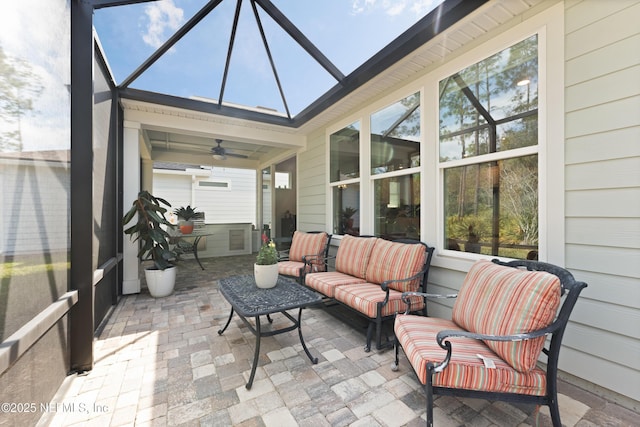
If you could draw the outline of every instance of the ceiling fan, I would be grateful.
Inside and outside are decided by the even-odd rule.
[[[227,152],[225,148],[221,146],[222,140],[220,139],[216,139],[217,146],[210,148],[214,159],[219,160],[224,160],[228,157],[244,158],[248,158],[248,156],[240,154],[230,153],[232,152]]]

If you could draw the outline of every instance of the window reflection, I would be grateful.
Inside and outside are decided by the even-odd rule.
[[[391,240],[399,238],[411,238],[420,240],[420,173],[402,176],[378,179],[374,181],[374,195],[375,235]]]
[[[354,183],[350,184],[341,184],[333,187],[333,214],[334,234],[344,235],[348,234],[356,236],[360,235],[360,206],[359,202],[360,194],[360,187],[359,183]]]
[[[420,93],[415,93],[371,115],[371,174],[377,174],[419,166],[420,162],[419,152],[420,148]]]
[[[463,70],[448,77],[440,82],[440,161],[456,160],[514,148],[517,146],[503,146],[496,134],[518,133],[517,147],[537,145],[538,72],[537,35],[533,36]]]
[[[330,182],[335,182],[360,177],[359,159],[360,123],[356,122],[330,135]]]
[[[444,174],[445,184],[445,216],[447,220],[445,231],[447,249],[520,259],[525,259],[538,250],[538,155],[534,155],[493,162],[489,162],[446,169]]]
[[[538,149],[538,69],[537,36],[535,35],[440,81],[440,126],[439,159],[444,172],[445,249],[524,259],[537,259],[538,249],[538,156],[530,154]],[[532,147],[524,153],[514,149]],[[454,167],[449,166],[451,160],[458,161]],[[499,159],[494,153],[502,153]]]

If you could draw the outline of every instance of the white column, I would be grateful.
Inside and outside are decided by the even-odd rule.
[[[141,162],[141,168],[142,166],[141,175],[141,189],[145,190],[152,194],[153,194],[153,161],[150,159],[145,159],[143,158]]]
[[[124,213],[128,212],[140,190],[140,156],[139,139],[140,123],[125,121],[123,133],[123,199]],[[139,270],[140,264],[137,257],[138,249],[138,242],[133,242],[128,235],[124,235],[123,244],[123,294],[134,294],[140,292],[140,287]]]

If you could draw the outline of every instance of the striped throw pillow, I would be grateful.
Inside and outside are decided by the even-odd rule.
[[[418,244],[414,244],[396,243],[381,239],[378,239],[374,245],[366,271],[366,281],[379,284],[387,280],[400,279],[407,278],[417,274],[423,268],[426,258],[426,253],[425,246]],[[401,292],[416,291],[419,285],[419,279],[408,282],[391,283],[390,288]]]
[[[291,246],[289,252],[289,261],[295,261],[302,262],[302,257],[306,255],[320,255],[325,249],[327,242],[327,233],[307,233],[296,230],[294,233]]]
[[[356,237],[349,235],[345,235],[341,240],[336,256],[335,267],[336,271],[351,275],[364,280],[367,266],[369,261],[370,255],[374,245],[378,239],[374,237],[367,238],[363,237]]]
[[[459,326],[470,332],[495,335],[510,335],[529,332],[548,326],[555,318],[561,300],[561,286],[558,277],[549,273],[523,270],[515,268],[497,265],[489,261],[482,260],[476,262],[468,272],[453,307],[452,320]],[[517,371],[527,372],[534,368],[545,341],[545,336],[533,339],[513,342],[485,341],[487,345]]]

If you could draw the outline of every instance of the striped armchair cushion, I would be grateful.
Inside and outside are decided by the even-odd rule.
[[[301,271],[305,265],[303,262],[295,261],[279,261],[278,264],[278,273],[284,275],[296,277],[300,277]]]
[[[377,316],[377,303],[384,301],[386,294],[381,288],[379,284],[366,283],[358,284],[340,286],[335,289],[335,299],[351,307],[370,318],[375,319]],[[402,292],[390,290],[388,303],[381,308],[381,317],[389,316],[406,310],[406,304],[401,300]],[[411,296],[411,307],[412,311],[421,310],[424,306],[424,299],[417,296]]]
[[[365,279],[369,282],[379,284],[387,280],[400,279],[407,278],[417,274],[423,267],[427,256],[425,246],[418,244],[414,244],[396,243],[381,239],[378,239],[373,248],[366,271]],[[416,291],[420,283],[420,279],[416,279],[409,282],[390,283],[390,288],[401,292]]]
[[[489,261],[477,261],[468,272],[453,307],[452,320],[459,326],[471,332],[495,335],[509,335],[528,332],[548,326],[555,318],[561,300],[561,286],[557,276],[544,272],[528,271],[497,265]],[[487,345],[517,371],[528,372],[534,368],[545,341],[545,336],[534,339],[512,342],[486,341]]]
[[[307,233],[296,230],[293,235],[292,242],[289,252],[289,261],[294,261],[303,262],[303,256],[308,255],[321,255],[326,248],[328,237],[326,233]],[[317,257],[314,263],[322,265],[322,271],[324,271],[324,261]],[[315,271],[321,271],[317,267]]]
[[[546,376],[545,371],[537,367],[527,372],[519,372],[500,358],[481,341],[462,338],[448,338],[452,345],[452,357],[449,364],[442,372],[433,375],[433,387],[459,388],[472,390],[515,393],[531,395],[546,395]],[[441,330],[462,330],[459,326],[449,320],[419,316],[399,314],[394,322],[394,332],[408,359],[422,384],[426,384],[427,362],[441,362],[447,353],[437,344],[436,335]],[[496,368],[485,367],[478,354],[494,361]]]
[[[336,256],[335,267],[336,271],[357,277],[357,278],[365,279],[365,274],[372,250],[378,238],[372,238],[356,237],[349,235],[345,235],[340,242]]]

